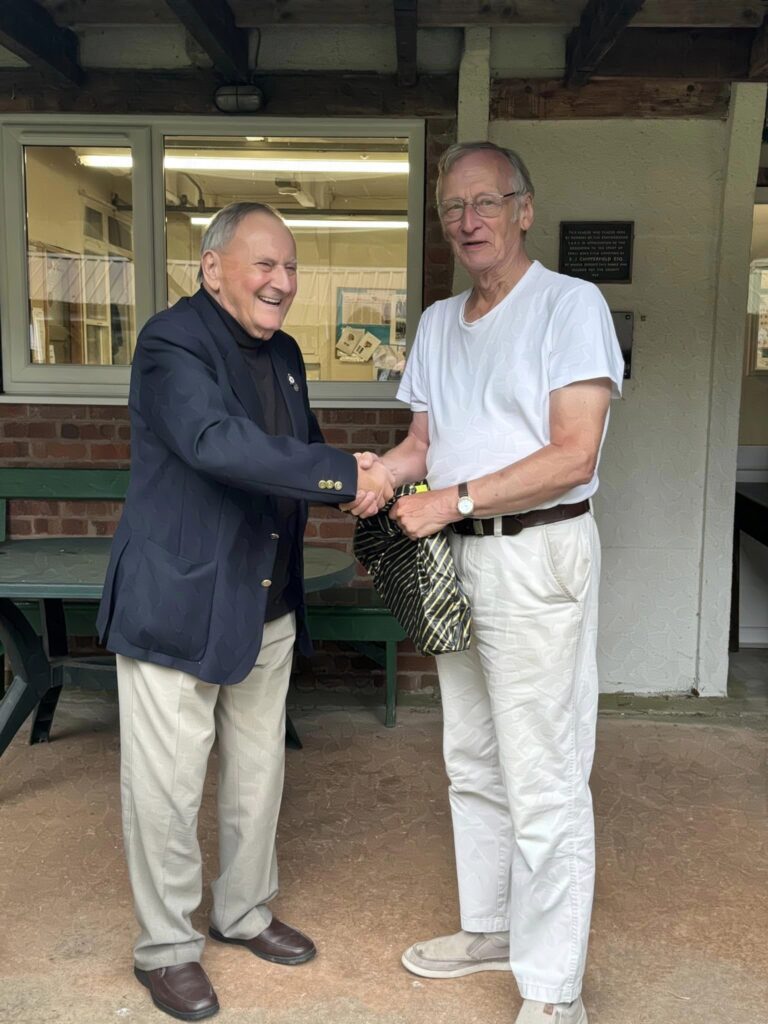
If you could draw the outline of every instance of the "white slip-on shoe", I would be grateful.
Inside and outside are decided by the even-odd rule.
[[[482,971],[510,971],[509,952],[509,942],[507,933],[490,934],[461,931],[456,934],[416,943],[407,949],[401,958],[404,966],[412,973],[427,978],[456,978]]]
[[[554,1004],[525,999],[515,1024],[588,1024],[588,1018],[582,1001],[579,997],[570,1004],[560,1003]]]

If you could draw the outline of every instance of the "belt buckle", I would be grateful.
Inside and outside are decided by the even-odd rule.
[[[484,536],[482,521],[478,519],[473,519],[472,523],[474,534],[479,537]]]

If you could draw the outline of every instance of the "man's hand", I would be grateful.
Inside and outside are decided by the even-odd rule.
[[[357,493],[354,502],[339,506],[342,511],[348,511],[359,517],[368,517],[379,511],[393,496],[393,481],[391,473],[381,461],[378,456],[370,452],[354,453],[358,463],[358,470]]]
[[[458,492],[456,487],[434,491],[430,491],[400,497],[389,513],[389,517],[396,522],[407,536],[414,540],[437,533],[450,523],[458,521],[461,517],[457,509]]]

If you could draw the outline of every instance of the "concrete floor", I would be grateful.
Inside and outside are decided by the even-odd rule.
[[[273,906],[279,916],[312,934],[321,952],[314,962],[294,969],[270,965],[237,948],[208,944],[203,961],[219,993],[222,1024],[509,1024],[520,1001],[511,975],[495,973],[442,982],[413,979],[399,964],[400,951],[412,941],[458,928],[446,785],[440,758],[440,708],[403,707],[396,730],[385,730],[373,710],[299,707],[293,715],[306,747],[288,752],[286,789],[279,838],[281,892]],[[598,827],[598,885],[585,993],[591,1024],[765,1024],[768,1020],[768,893],[765,694],[761,711],[753,699],[748,716],[688,720],[614,710],[601,718],[593,783]],[[171,1019],[155,1010],[131,973],[132,911],[121,848],[117,768],[118,746],[114,695],[66,691],[50,745],[30,747],[21,733],[0,761],[0,886],[5,926],[0,937],[0,1020],[5,1024],[100,1024],[120,1020],[141,1024]],[[214,806],[208,791],[200,821],[207,882],[215,868]],[[196,919],[204,931],[208,896]]]

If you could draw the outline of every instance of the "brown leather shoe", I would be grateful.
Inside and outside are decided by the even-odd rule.
[[[316,948],[312,940],[301,932],[281,922],[274,916],[269,926],[252,939],[239,939],[225,937],[213,928],[209,928],[209,935],[216,941],[244,946],[255,955],[271,962],[286,965],[294,965],[303,963],[313,958],[316,954]]]
[[[159,1009],[180,1020],[195,1021],[212,1016],[218,1012],[220,1007],[216,995],[204,970],[197,961],[145,971],[135,967],[134,973],[139,982],[149,989],[153,1003]]]

